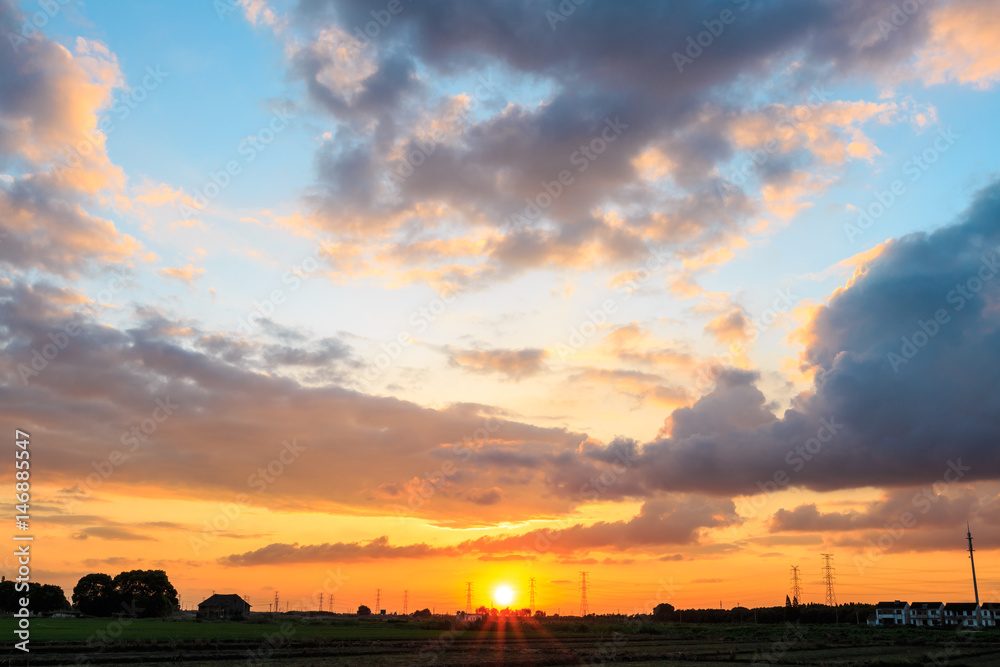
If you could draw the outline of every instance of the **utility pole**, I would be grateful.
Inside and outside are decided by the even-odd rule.
[[[798,566],[791,566],[792,578],[792,588],[793,606],[801,603],[802,595],[798,571],[799,570]]]
[[[836,607],[837,601],[833,586],[835,579],[835,570],[832,565],[833,554],[821,554],[824,560],[824,564],[823,568],[826,587],[825,605]]]
[[[970,561],[972,569],[972,576],[974,589],[975,599],[977,607],[976,618],[976,625],[979,626],[980,622],[979,599],[977,582],[976,578],[972,542],[971,529],[967,521],[967,534],[968,546],[970,557]]]
[[[408,590],[404,590],[403,610],[403,614],[406,615],[408,614]]]
[[[588,572],[584,571],[581,571],[581,590],[580,613],[581,617],[586,617],[589,612],[589,608],[587,596],[587,581],[586,579]]]
[[[535,578],[531,576],[530,581],[530,600],[529,607],[534,613],[535,609]]]
[[[466,582],[467,588],[466,606],[466,610],[465,610],[467,614],[472,612],[472,604],[471,600],[472,592],[472,581]]]

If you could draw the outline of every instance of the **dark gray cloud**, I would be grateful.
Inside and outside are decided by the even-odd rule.
[[[796,398],[782,417],[774,419],[752,373],[723,371],[715,389],[690,407],[673,412],[671,437],[645,446],[638,468],[649,488],[701,490],[726,494],[759,492],[783,471],[785,484],[823,490],[869,486],[905,486],[938,481],[961,461],[963,481],[1000,478],[1000,451],[994,446],[1000,436],[1000,418],[995,408],[1000,399],[995,379],[1000,371],[1000,268],[997,263],[1000,240],[1000,184],[983,189],[960,221],[931,233],[915,233],[889,242],[853,281],[817,310],[807,329],[809,339],[803,353],[806,364],[818,370],[814,388]]]
[[[417,204],[448,205],[454,224],[506,228],[564,170],[574,179],[543,207],[540,216],[494,243],[483,260],[498,270],[458,275],[458,281],[500,277],[535,267],[586,263],[587,246],[598,246],[600,263],[617,267],[642,257],[649,244],[662,244],[682,254],[698,253],[740,231],[756,209],[738,187],[722,199],[716,167],[735,153],[726,130],[757,85],[794,60],[796,66],[773,93],[801,105],[813,87],[860,70],[879,78],[909,58],[927,36],[927,12],[918,12],[888,39],[880,39],[875,23],[890,12],[894,2],[704,2],[679,4],[586,2],[555,24],[549,19],[560,12],[560,1],[486,1],[470,6],[453,0],[408,4],[361,47],[353,38],[385,7],[361,0],[300,1],[290,19],[305,41],[291,61],[292,71],[306,82],[312,102],[347,124],[319,151],[317,188],[308,198],[324,228],[354,237],[411,224]],[[446,79],[491,82],[474,101],[490,113],[458,121],[456,131],[429,145],[418,129],[443,101],[413,73],[419,68]],[[641,179],[633,161],[652,148],[669,157],[669,172],[678,187],[668,194]],[[683,52],[708,22],[722,30],[679,71],[674,54]],[[544,103],[534,106],[504,102],[519,87],[540,83],[550,89]],[[781,182],[790,167],[787,157],[779,154],[761,175],[767,182]],[[611,123],[617,130],[594,160],[579,150],[601,136]],[[628,224],[612,227],[593,213],[603,205],[616,205]],[[386,178],[417,154],[420,163],[392,186]],[[809,156],[797,154],[798,169],[809,165]],[[457,233],[431,229],[426,235]]]

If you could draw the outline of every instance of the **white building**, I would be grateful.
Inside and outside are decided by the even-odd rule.
[[[980,607],[974,602],[957,603],[954,602],[945,604],[943,616],[944,625],[950,627],[981,627]]]
[[[910,622],[910,607],[909,603],[897,600],[890,602],[879,602],[876,607],[875,612],[875,620],[874,625],[879,626],[887,626],[908,625]]]

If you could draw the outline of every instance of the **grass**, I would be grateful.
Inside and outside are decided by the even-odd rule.
[[[104,637],[125,640],[220,639],[255,639],[281,632],[282,622],[266,623],[246,623],[222,621],[197,622],[181,619],[125,619],[119,620],[95,618],[40,618],[31,620],[31,641],[84,641],[91,638],[100,639]],[[293,638],[308,639],[320,638],[331,639],[417,639],[437,637],[442,631],[411,625],[375,623],[333,624],[328,621],[307,621],[285,620],[286,630],[290,627],[294,629]],[[3,616],[0,620],[0,634],[12,637],[18,619]]]

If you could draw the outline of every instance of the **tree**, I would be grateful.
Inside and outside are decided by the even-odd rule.
[[[546,612],[542,610],[536,610],[534,613],[534,617],[537,619],[541,619],[545,618],[546,614]]]
[[[484,615],[488,614],[488,610],[486,606],[485,605],[481,605],[476,609],[475,613]]]
[[[99,573],[87,574],[79,580],[72,593],[72,603],[82,614],[103,617],[111,616],[117,607],[117,598],[113,581],[110,575]]]
[[[789,609],[792,605],[791,601],[788,595],[786,595],[785,607]]]
[[[5,580],[0,583],[0,611],[11,613],[21,609],[20,598],[28,598],[28,608],[31,613],[36,614],[58,611],[69,608],[69,604],[65,597],[63,590],[59,586],[28,582],[28,591],[17,591],[15,582]]]
[[[140,617],[157,617],[169,615],[179,607],[177,593],[163,570],[133,570],[127,572],[123,572],[116,576],[113,581],[115,592],[118,598],[131,612]]]
[[[371,609],[367,606],[362,604],[358,608],[356,615],[363,616],[371,615]]]
[[[29,584],[30,600],[29,607],[32,612],[41,613],[58,611],[69,609],[70,605],[65,596],[64,592],[61,587],[55,585],[37,584],[34,587]]]
[[[673,606],[668,603],[660,603],[653,609],[653,616],[655,620],[662,621],[672,620],[675,609]]]
[[[416,618],[429,618],[433,615],[429,608],[424,608],[424,609],[413,612],[413,616]]]

